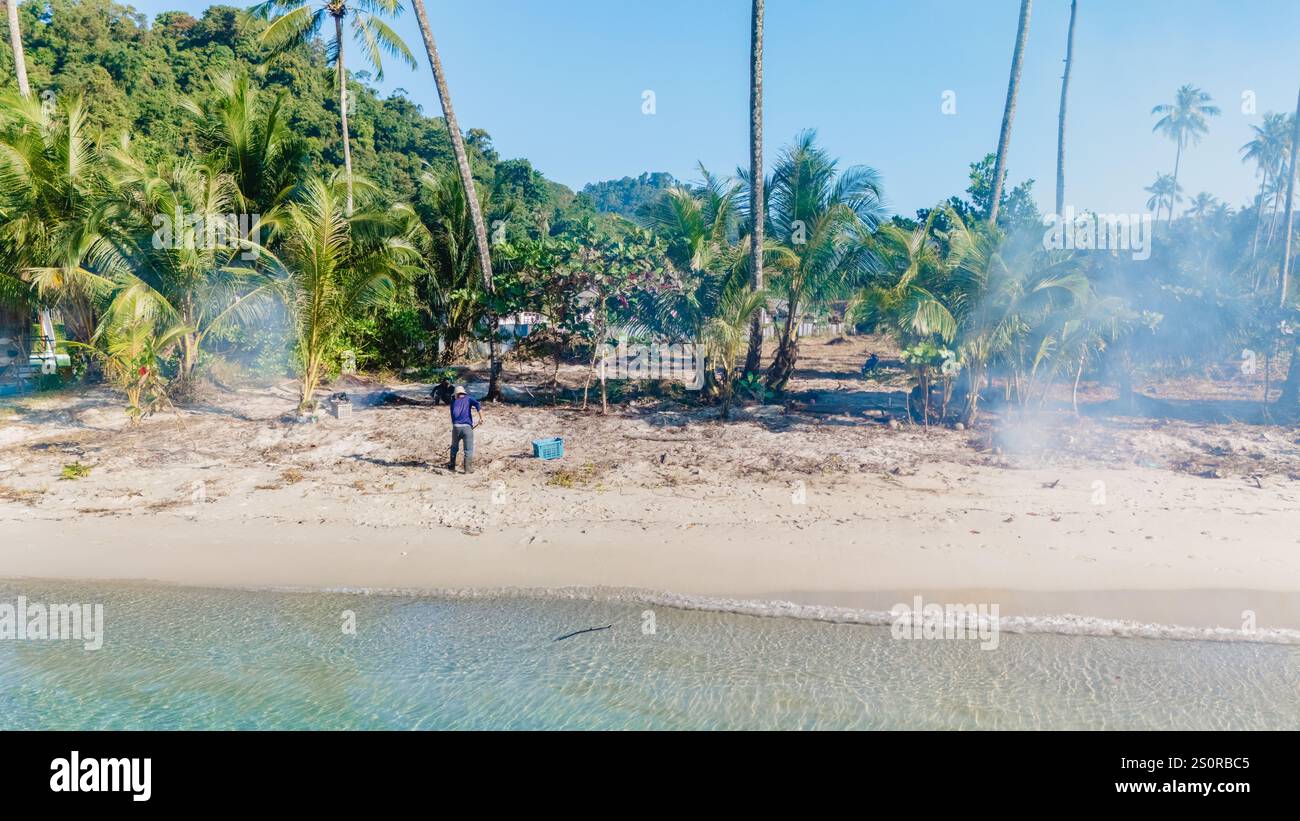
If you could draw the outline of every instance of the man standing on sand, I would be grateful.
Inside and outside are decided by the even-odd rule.
[[[455,472],[457,455],[462,441],[465,449],[464,472],[468,474],[473,473],[472,460],[474,448],[474,423],[472,417],[472,410],[478,410],[480,424],[482,420],[482,411],[479,402],[468,395],[464,386],[457,385],[454,390],[454,398],[450,405],[452,429],[452,437],[450,455],[450,461],[447,466],[450,471]]]

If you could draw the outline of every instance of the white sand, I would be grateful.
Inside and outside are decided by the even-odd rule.
[[[130,430],[105,390],[75,397],[27,399],[0,429],[0,577],[150,580],[179,584],[421,589],[604,586],[885,609],[918,593],[934,600],[999,602],[1004,615],[1066,613],[1240,629],[1243,609],[1255,611],[1258,626],[1300,628],[1300,484],[1278,469],[1234,475],[1228,461],[1217,480],[1168,469],[1207,440],[1264,452],[1251,464],[1293,465],[1294,432],[1279,428],[1176,426],[1116,432],[1097,422],[1071,422],[1069,441],[1108,443],[1105,457],[1090,459],[1067,448],[1049,458],[994,455],[971,447],[987,433],[889,428],[857,419],[782,414],[774,408],[728,424],[645,408],[610,417],[546,408],[490,408],[479,434],[480,470],[470,477],[445,471],[446,408],[358,406],[353,419],[299,426],[277,420],[293,404],[287,390],[225,393],[204,409],[157,416]],[[546,464],[528,457],[528,441],[546,435],[566,436],[566,459]],[[59,480],[61,466],[77,461],[92,468],[85,479]]]

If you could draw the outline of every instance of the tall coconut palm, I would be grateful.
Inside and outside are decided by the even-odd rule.
[[[1291,263],[1291,250],[1293,230],[1293,215],[1296,173],[1297,151],[1300,147],[1300,95],[1298,95],[1296,112],[1293,118],[1293,128],[1290,145],[1289,158],[1286,168],[1286,185],[1283,247],[1280,271],[1279,301],[1282,306],[1286,306],[1289,289],[1289,274]]]
[[[1066,115],[1068,91],[1073,64],[1074,37],[1077,9],[1077,0],[1071,0],[1069,22],[1067,32],[1066,52],[1060,99],[1058,121],[1058,133],[1055,212],[1059,217],[1064,211],[1065,173],[1065,147]]]
[[[1256,256],[1263,220],[1264,208],[1271,182],[1279,175],[1289,149],[1291,125],[1288,115],[1270,112],[1263,114],[1263,123],[1251,126],[1255,136],[1240,149],[1243,162],[1252,161],[1256,164],[1256,172],[1262,177],[1256,212],[1256,223],[1252,243],[1252,257]]]
[[[411,0],[417,18],[452,144],[462,185],[466,193],[478,251],[478,259],[483,289],[490,301],[494,292],[493,275],[487,231],[463,139],[453,108],[447,81],[430,27],[423,0]],[[499,380],[501,367],[495,312],[489,321],[490,366],[489,389],[485,398],[496,401],[500,396]]]
[[[1205,218],[1215,211],[1219,204],[1218,199],[1207,192],[1200,192],[1190,200],[1187,215],[1199,219]]]
[[[18,13],[18,0],[6,0],[7,17],[9,30],[11,48],[13,53],[17,83],[20,94],[25,97],[29,97],[31,93],[26,70],[24,50]]]
[[[360,45],[364,58],[376,71],[376,79],[383,79],[383,54],[399,57],[413,69],[418,64],[402,39],[383,21],[382,16],[397,17],[402,11],[402,0],[264,0],[249,9],[252,15],[272,21],[261,36],[261,41],[276,53],[298,46],[316,36],[329,18],[333,21],[334,31],[327,50],[327,57],[336,67],[345,171],[348,182],[347,207],[350,211],[353,204],[351,182],[353,174],[350,147],[348,77],[345,61],[345,20],[350,27],[353,40]]]
[[[753,0],[751,16],[750,105],[750,160],[749,181],[750,257],[750,286],[753,293],[761,293],[764,287],[763,266],[765,203],[762,151],[762,129],[764,0]],[[761,361],[763,314],[761,310],[753,315],[744,367],[745,374],[755,373],[759,369]]]
[[[1297,149],[1300,145],[1300,99],[1298,99],[1294,120],[1289,155],[1289,163],[1286,170],[1287,182],[1287,193],[1285,215],[1285,235],[1280,274],[1279,297],[1281,303],[1285,308],[1289,292],[1289,270],[1290,266],[1293,214],[1294,190],[1296,173]],[[1293,407],[1300,401],[1300,334],[1296,334],[1287,375],[1279,403]]]
[[[992,196],[988,221],[992,225],[996,225],[1007,166],[1007,158],[1017,98],[1030,19],[1032,0],[1021,0],[1021,5],[1007,95],[1003,114],[994,170]]]
[[[1172,174],[1159,174],[1153,184],[1143,189],[1152,195],[1146,203],[1146,207],[1154,210],[1154,218],[1158,223],[1161,207],[1168,208],[1168,218],[1171,223],[1174,204],[1182,201],[1181,188]]]
[[[809,130],[798,135],[793,144],[783,151],[773,172],[768,217],[772,236],[780,242],[790,258],[773,290],[785,300],[786,319],[778,332],[777,350],[764,382],[770,390],[783,391],[794,370],[798,355],[798,327],[806,311],[848,294],[873,262],[873,249],[867,238],[883,219],[882,184],[875,170],[859,165],[838,173],[837,164],[816,142],[816,132]]]
[[[1212,97],[1206,92],[1191,85],[1184,85],[1177,90],[1174,102],[1154,106],[1151,115],[1160,115],[1152,131],[1163,134],[1176,144],[1176,156],[1172,177],[1176,184],[1178,178],[1182,151],[1188,145],[1197,144],[1208,130],[1208,118],[1220,115],[1220,109],[1212,103]]]
[[[363,209],[349,214],[345,206],[346,193],[337,184],[312,177],[303,183],[301,196],[287,206],[272,235],[297,332],[301,375],[299,412],[315,407],[314,394],[325,374],[328,361],[345,319],[362,309],[386,303],[392,298],[397,283],[407,276],[416,260],[415,252],[396,229],[396,221],[387,214]]]

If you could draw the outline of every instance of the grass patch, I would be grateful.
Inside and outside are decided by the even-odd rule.
[[[42,491],[31,489],[23,489],[15,488],[5,485],[0,485],[0,501],[13,502],[17,502],[27,504],[34,504],[37,499],[42,495]]]
[[[72,463],[63,465],[61,472],[60,479],[72,481],[80,479],[90,475],[91,471],[91,467],[78,461]]]
[[[596,477],[596,466],[590,462],[577,469],[561,468],[548,477],[547,484],[554,487],[569,488],[590,484]]]

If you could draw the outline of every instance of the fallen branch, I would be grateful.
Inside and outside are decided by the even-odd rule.
[[[574,636],[586,633],[607,630],[612,628],[612,624],[604,627],[596,627],[583,629],[563,635],[553,640],[553,642],[561,641]]]

